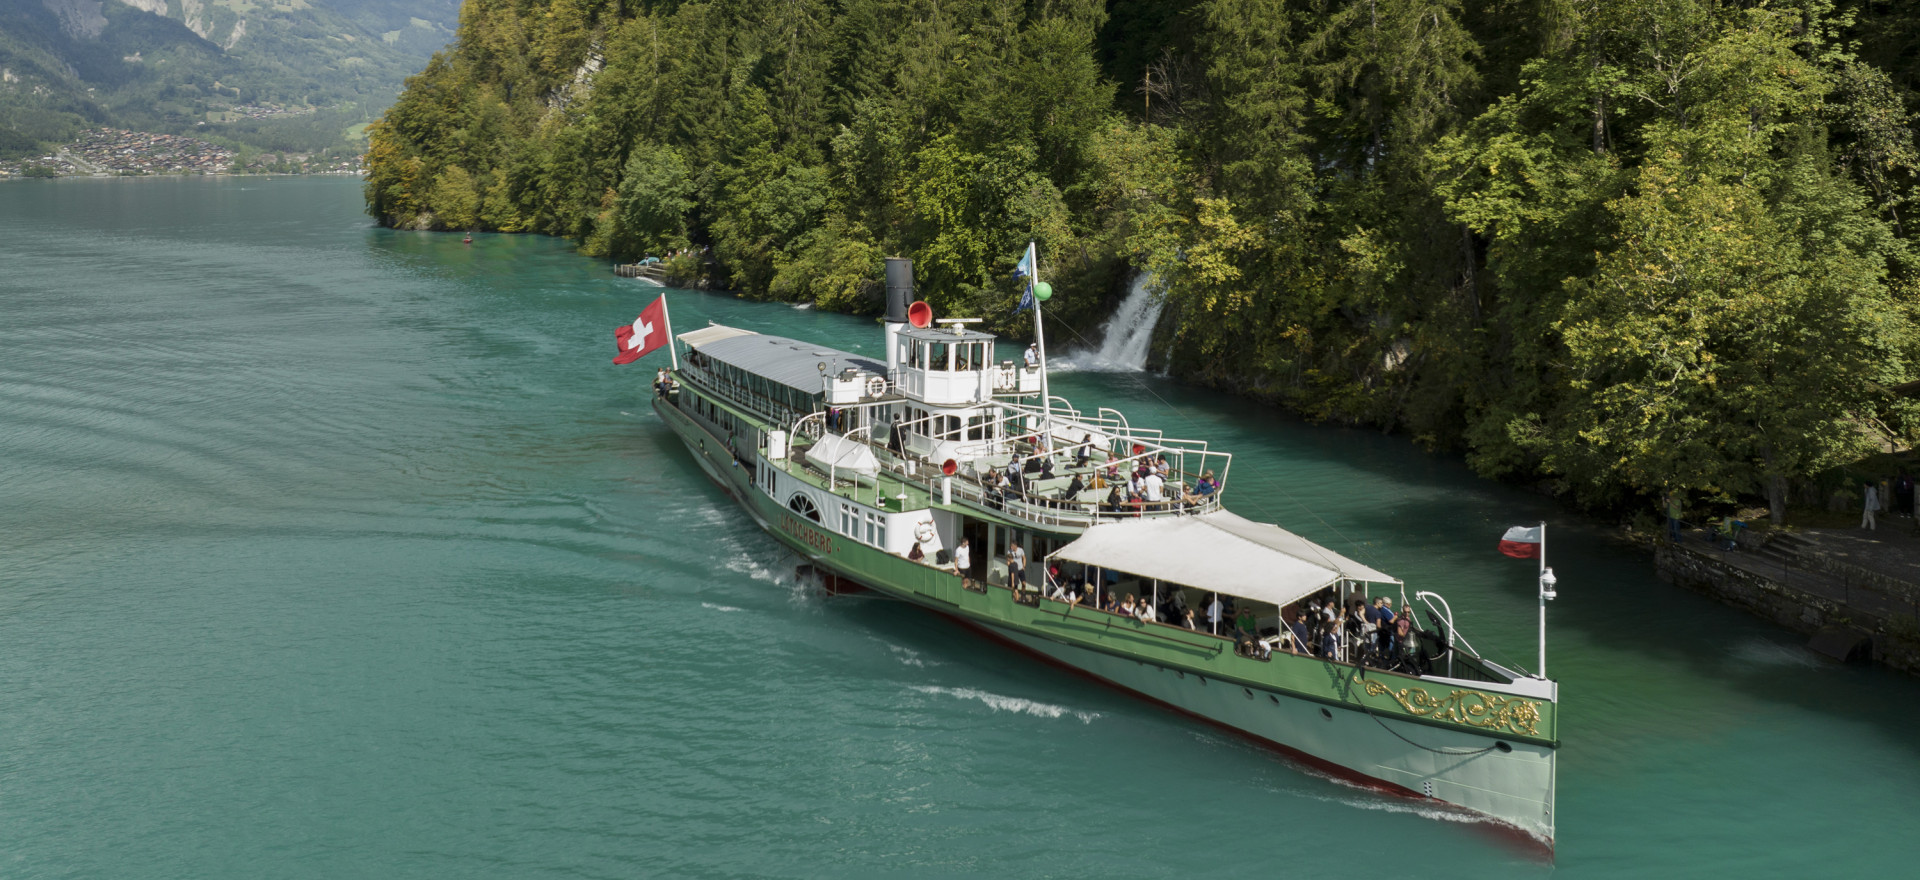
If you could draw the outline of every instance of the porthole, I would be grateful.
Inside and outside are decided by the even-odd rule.
[[[1175,670],[1177,676],[1181,679],[1185,678],[1184,672],[1179,670]]]
[[[1324,719],[1331,721],[1333,717],[1330,711],[1322,706],[1320,713]]]
[[[1279,701],[1275,695],[1269,694],[1269,698],[1275,705],[1279,705]]]
[[[1251,690],[1243,687],[1243,693],[1247,699],[1252,700],[1254,696]]]
[[[1496,749],[1503,753],[1512,753],[1512,747],[1507,743],[1503,741],[1496,741],[1495,746]]]

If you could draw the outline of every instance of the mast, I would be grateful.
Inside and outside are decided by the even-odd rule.
[[[1028,275],[1028,296],[1032,298],[1035,328],[1035,336],[1040,376],[1040,390],[1043,406],[1043,420],[1038,436],[1046,452],[1051,453],[1051,402],[1046,357],[1046,349],[1042,324],[1041,301],[1036,293],[1039,271],[1036,245],[1030,240],[1028,252],[1029,265],[1033,268]]]

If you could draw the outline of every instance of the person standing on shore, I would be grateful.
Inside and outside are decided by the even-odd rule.
[[[1681,538],[1681,524],[1682,504],[1681,495],[1678,490],[1669,490],[1665,499],[1665,508],[1668,524],[1668,536],[1671,543],[1678,543]]]
[[[1871,482],[1863,482],[1863,516],[1860,528],[1871,530],[1876,530],[1875,513],[1879,506],[1879,493],[1877,487]]]

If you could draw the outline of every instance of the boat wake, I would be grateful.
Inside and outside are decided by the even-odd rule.
[[[701,606],[708,609],[723,612],[738,612],[746,610],[738,607],[716,604],[702,601]]]
[[[1100,714],[1016,697],[1010,697],[970,688],[949,688],[937,686],[912,686],[912,690],[923,693],[945,695],[963,699],[978,700],[997,712],[1001,711],[1021,713],[1043,718],[1056,719],[1071,715],[1084,723],[1090,724]]]
[[[938,661],[926,661],[921,658],[919,652],[912,649],[890,643],[882,642],[902,665],[923,668],[930,665],[936,666],[941,665]]]

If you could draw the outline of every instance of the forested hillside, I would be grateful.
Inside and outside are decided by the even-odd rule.
[[[1091,329],[1130,272],[1152,271],[1168,297],[1162,348],[1177,374],[1274,400],[1311,416],[1399,429],[1435,447],[1460,449],[1487,475],[1552,477],[1579,501],[1601,504],[1676,487],[1714,498],[1762,494],[1779,506],[1791,479],[1820,472],[1920,426],[1893,387],[1915,377],[1914,116],[1920,10],[1894,2],[1653,0],[946,0],[623,2],[616,0],[468,0],[457,41],[416,77],[373,134],[369,210],[387,224],[526,231],[574,237],[588,254],[631,256],[708,243],[732,286],[750,295],[868,309],[885,254],[915,257],[923,292],[940,313],[983,315],[1018,333],[1009,270],[1028,238],[1038,239],[1062,325]]]

